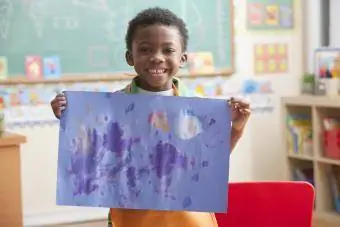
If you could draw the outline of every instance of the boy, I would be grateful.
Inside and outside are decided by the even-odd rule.
[[[120,91],[128,93],[144,93],[156,95],[177,96],[193,96],[180,81],[174,77],[178,71],[187,62],[187,55],[186,51],[188,40],[188,31],[184,22],[169,10],[156,7],[147,9],[141,12],[133,19],[129,23],[126,38],[126,45],[127,49],[125,57],[128,64],[134,67],[137,75],[127,87]],[[140,210],[118,209],[110,209],[109,220],[109,226],[124,227],[216,227],[217,223],[214,214],[199,212],[171,211],[154,211]],[[232,98],[229,103],[232,107],[232,128],[231,149],[233,149],[242,134],[245,125],[250,115],[250,111],[249,104]],[[66,98],[61,94],[51,101],[51,105],[55,115],[59,118],[62,110],[66,107]]]

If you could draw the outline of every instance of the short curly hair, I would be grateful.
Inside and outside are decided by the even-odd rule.
[[[125,39],[126,45],[127,50],[131,51],[133,39],[136,31],[138,27],[143,26],[148,26],[157,24],[176,27],[179,31],[182,39],[182,47],[184,51],[186,51],[189,37],[188,30],[184,21],[176,15],[170,10],[158,7],[149,8],[144,10],[139,13],[129,22],[127,31]]]

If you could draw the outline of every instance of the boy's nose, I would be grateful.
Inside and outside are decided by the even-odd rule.
[[[166,60],[164,60],[164,56],[162,54],[156,53],[158,54],[154,54],[150,59],[151,62],[156,63],[162,63]]]

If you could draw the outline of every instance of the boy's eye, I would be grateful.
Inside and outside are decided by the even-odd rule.
[[[168,54],[176,52],[175,51],[175,49],[171,48],[167,48],[163,51]]]
[[[147,47],[141,47],[140,49],[139,47],[139,52],[144,53],[146,53],[150,51],[151,49]]]

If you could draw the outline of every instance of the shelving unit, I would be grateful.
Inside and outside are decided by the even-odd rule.
[[[340,226],[340,211],[336,212],[331,180],[330,175],[331,168],[336,168],[338,172],[334,175],[340,180],[340,159],[334,159],[325,157],[324,140],[324,134],[323,119],[326,117],[332,117],[340,120],[340,97],[311,96],[286,97],[282,98],[281,102],[282,118],[283,140],[283,151],[286,157],[287,180],[306,180],[310,182],[315,186],[316,192],[314,217],[318,220],[321,220],[331,224],[325,226]],[[295,115],[302,115],[310,117],[311,127],[311,141],[305,146],[309,149],[303,149],[296,152],[297,149],[292,149],[292,136],[289,124],[289,119]],[[303,178],[297,178],[297,176],[306,176]],[[338,192],[340,196],[340,183]]]

